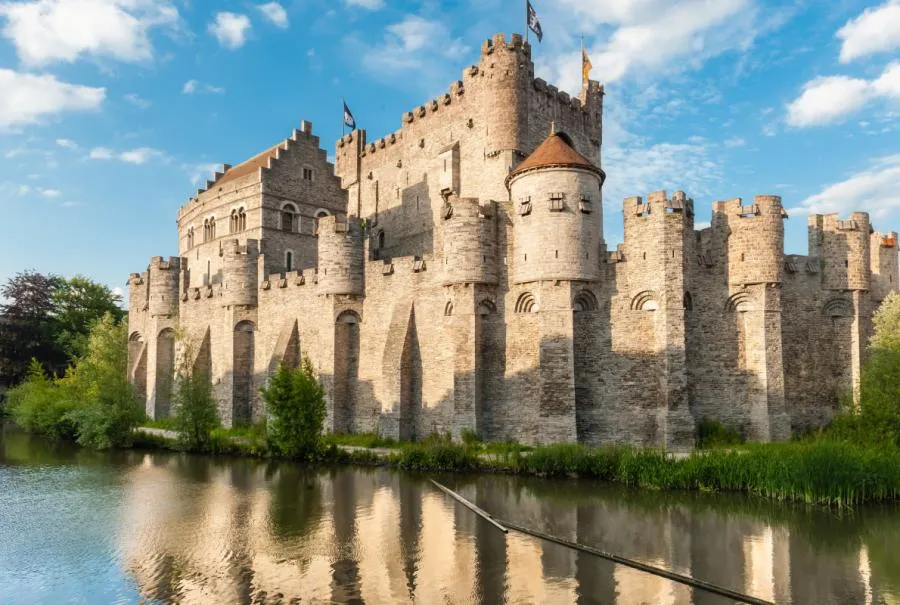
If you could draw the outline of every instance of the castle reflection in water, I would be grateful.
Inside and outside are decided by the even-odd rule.
[[[632,604],[729,603],[726,599],[515,533],[503,534],[431,486],[425,479],[385,470],[346,469],[314,472],[292,465],[244,461],[215,462],[204,458],[148,455],[125,475],[128,497],[119,531],[124,562],[146,599],[190,603],[603,603]],[[858,511],[853,519],[761,501],[708,496],[642,494],[571,481],[560,482],[487,476],[475,478],[447,477],[447,482],[495,516],[780,603],[900,603],[900,559],[892,552],[900,537],[900,522],[892,511]]]

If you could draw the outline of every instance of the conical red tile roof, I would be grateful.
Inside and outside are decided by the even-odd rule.
[[[569,144],[566,135],[559,133],[553,132],[530,155],[509,174],[506,180],[507,186],[512,178],[523,173],[541,168],[556,167],[570,167],[587,169],[596,173],[600,176],[602,182],[605,178],[605,173],[582,155]]]

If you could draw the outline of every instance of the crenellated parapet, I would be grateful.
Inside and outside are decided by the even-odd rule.
[[[222,248],[223,261],[222,296],[222,306],[255,306],[257,302],[259,254],[259,242],[255,240],[247,240],[243,246],[237,239],[226,241]]]
[[[900,275],[898,275],[898,232],[883,232],[873,231],[870,236],[870,253],[872,284],[871,292],[876,301],[882,300],[893,291],[900,289]]]
[[[838,214],[812,215],[808,217],[810,255],[819,257],[822,265],[822,283],[825,290],[858,290],[865,291],[871,288],[870,244],[871,227],[868,212],[853,212],[848,219],[842,219]]]

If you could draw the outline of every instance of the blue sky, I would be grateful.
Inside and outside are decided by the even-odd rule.
[[[445,90],[478,56],[481,42],[495,32],[524,31],[524,2],[505,0],[410,1],[366,0],[285,0],[281,3],[156,0],[0,0],[0,281],[25,268],[71,276],[78,272],[118,288],[124,286],[128,273],[144,269],[150,256],[176,253],[175,212],[219,163],[238,163],[289,135],[302,119],[310,119],[329,154],[341,132],[341,96],[346,98],[359,123],[373,138],[398,128],[402,113]],[[538,75],[573,92],[580,88],[579,47],[582,34],[594,66],[591,77],[606,83],[604,166],[607,172],[605,236],[612,245],[621,241],[621,198],[662,189],[683,189],[696,200],[698,223],[708,221],[712,200],[775,193],[783,196],[792,216],[786,224],[788,253],[806,253],[806,213],[869,210],[878,229],[900,229],[900,2],[720,0],[533,0],[544,29],[544,41],[533,50]]]

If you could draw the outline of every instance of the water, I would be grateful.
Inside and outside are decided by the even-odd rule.
[[[212,603],[585,603],[720,604],[729,600],[512,532],[505,536],[430,485],[426,477],[385,470],[344,468],[314,471],[295,464],[137,452],[95,453],[51,444],[8,429],[0,435],[0,603],[126,603],[149,602]],[[498,517],[781,603],[900,603],[900,510],[873,507],[842,515],[738,497],[636,492],[577,481],[556,481],[495,476],[447,476],[440,479]]]

